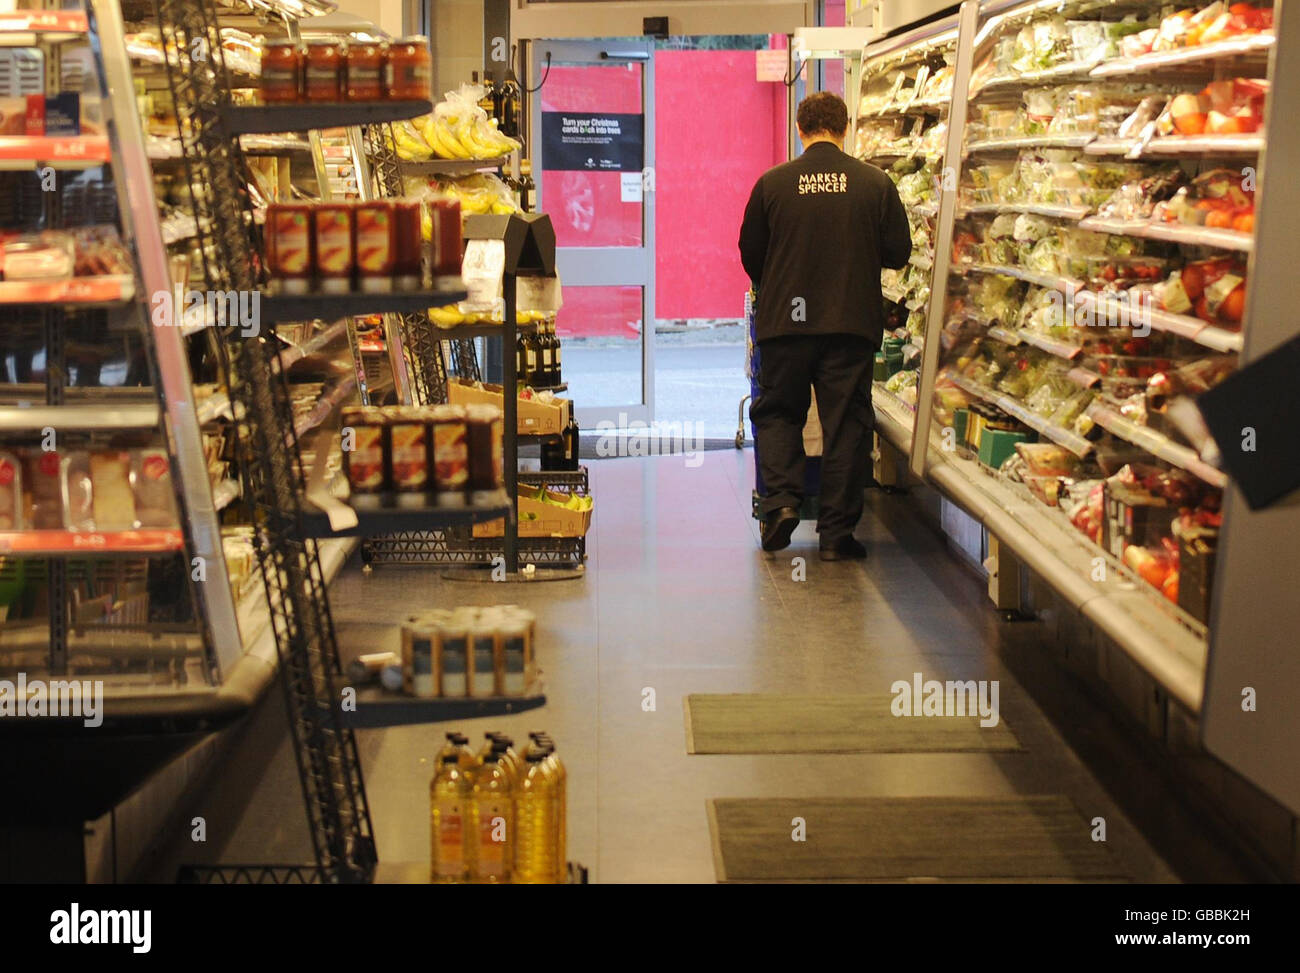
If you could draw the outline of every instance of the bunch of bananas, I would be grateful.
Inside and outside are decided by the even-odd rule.
[[[496,119],[492,119],[475,106],[449,108],[445,102],[434,113],[415,120],[423,139],[437,158],[452,160],[474,160],[499,158],[521,148],[521,143],[501,133],[498,129]]]
[[[438,187],[442,193],[458,201],[463,215],[480,214],[502,214],[507,215],[520,211],[507,186],[493,175],[477,174],[472,176],[453,180],[440,181]]]
[[[503,325],[503,306],[499,303],[490,311],[475,309],[468,309],[458,304],[453,304],[442,307],[426,309],[431,321],[439,328],[450,329],[461,325],[484,324]],[[522,325],[547,321],[551,312],[536,310],[521,310],[516,311],[516,324]]]
[[[593,509],[595,499],[589,495],[583,495],[575,493],[569,493],[563,502],[558,498],[565,493],[552,493],[544,487],[533,488],[520,486],[519,491],[521,497],[526,496],[530,499],[540,502],[573,510],[582,511]]]
[[[433,150],[418,129],[408,120],[402,120],[393,123],[391,127],[392,133],[392,147],[400,159],[407,161],[418,162],[430,160],[433,156]]]

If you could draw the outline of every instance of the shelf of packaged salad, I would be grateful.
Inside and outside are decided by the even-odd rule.
[[[1247,65],[1232,65],[1239,70],[1266,70],[1266,55],[1275,43],[1275,36],[1271,32],[1246,35],[1189,47],[1149,52],[1128,57],[1111,58],[1091,70],[1092,78],[1108,78],[1147,74],[1167,68],[1204,68],[1208,73],[1223,69],[1220,62],[1247,58],[1251,63]]]
[[[1099,319],[1133,320],[1152,329],[1184,337],[1215,351],[1236,352],[1242,350],[1243,334],[1210,323],[1200,318],[1169,312],[1146,303],[1135,306],[1121,302],[1118,295],[1096,293],[1085,290],[1081,281],[1053,274],[1033,271],[1010,265],[954,262],[951,269],[954,274],[973,273],[1010,277],[1053,290],[1067,296],[1080,313],[1091,313]]]
[[[1229,229],[1161,222],[1150,220],[1127,220],[1113,219],[1097,216],[1089,216],[1079,220],[1079,228],[1118,235],[1139,237],[1194,246],[1206,246],[1249,253],[1253,250],[1254,242],[1253,234]]]

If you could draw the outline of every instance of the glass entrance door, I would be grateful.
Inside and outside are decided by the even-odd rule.
[[[654,211],[653,40],[638,38],[602,41],[533,41],[531,56],[531,130],[539,209],[551,215],[557,238],[557,267],[562,282],[563,306],[557,318],[557,333],[563,341],[563,378],[576,405],[579,424],[590,429],[600,421],[652,420],[654,321]]]

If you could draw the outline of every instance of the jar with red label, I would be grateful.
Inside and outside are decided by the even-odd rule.
[[[346,96],[348,101],[377,101],[383,97],[385,76],[385,51],[383,45],[377,42],[367,42],[353,41],[348,44],[346,55]]]
[[[374,201],[359,204],[354,208],[355,231],[355,259],[360,289],[367,292],[386,292],[392,290],[394,269],[396,261],[396,229],[394,204],[387,201]]]
[[[385,455],[387,451],[388,425],[386,414],[380,408],[350,406],[343,409],[341,416],[344,472],[353,493],[380,493],[386,488]]]
[[[428,201],[432,227],[432,271],[434,276],[448,276],[459,277],[462,269],[462,227],[459,200],[447,198],[436,198]]]
[[[304,75],[304,99],[311,102],[342,102],[346,47],[342,42],[331,40],[311,40],[307,46]]]
[[[352,278],[355,266],[353,206],[343,204],[319,204],[314,207],[314,226],[315,268],[321,291],[328,293],[346,293],[352,289]]]
[[[418,201],[400,200],[394,204],[395,239],[394,285],[401,290],[418,290],[423,282],[422,204]]]
[[[313,266],[313,251],[314,233],[313,206],[305,204],[289,204],[277,203],[267,206],[265,229],[268,268],[279,292],[287,294],[303,294],[309,290]]]
[[[287,40],[266,42],[262,48],[260,89],[263,101],[269,104],[301,101],[302,97],[304,62],[304,50],[301,44]]]
[[[389,100],[428,100],[431,96],[432,72],[432,59],[427,37],[417,35],[394,41],[389,45],[386,62],[386,76]]]

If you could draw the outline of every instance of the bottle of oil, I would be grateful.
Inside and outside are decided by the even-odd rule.
[[[514,814],[512,773],[502,762],[503,752],[493,745],[484,756],[482,764],[474,770],[469,831],[475,846],[470,865],[470,881],[482,883],[509,882],[514,864]]]
[[[449,755],[457,755],[459,766],[464,770],[471,768],[476,762],[473,754],[469,747],[469,738],[461,732],[452,731],[445,734],[447,742],[439,752],[437,759],[437,766],[441,766],[444,758]]]
[[[494,735],[493,749],[501,753],[501,762],[507,769],[516,785],[521,778],[524,768],[523,762],[513,748],[513,739],[501,732]]]
[[[467,773],[460,765],[461,753],[453,752],[442,757],[438,770],[430,784],[432,856],[431,877],[434,882],[445,883],[464,882],[469,875],[473,846],[466,833],[472,795],[472,783]]]
[[[564,881],[567,863],[567,772],[559,757],[553,741],[547,735],[542,742],[546,758],[555,781],[557,808],[556,848],[555,857],[560,874],[558,881]]]
[[[555,837],[558,824],[558,812],[554,774],[543,748],[535,744],[529,748],[525,761],[525,771],[516,792],[516,841],[514,882],[526,884],[552,884],[558,882],[559,870],[555,856]]]

